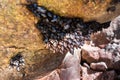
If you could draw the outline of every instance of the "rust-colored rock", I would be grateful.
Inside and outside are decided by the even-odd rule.
[[[101,23],[109,21],[118,16],[120,14],[119,10],[120,12],[120,4],[116,4],[119,2],[114,2],[117,0],[113,1],[115,0],[38,0],[39,5],[42,5],[55,12],[56,13],[57,13],[63,16],[76,17],[80,17],[84,19],[86,21],[93,20],[97,20],[99,22],[103,22]]]

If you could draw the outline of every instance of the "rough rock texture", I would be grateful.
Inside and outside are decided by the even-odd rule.
[[[120,54],[119,50],[120,45],[119,44],[120,42],[118,37],[117,39],[115,35],[118,35],[115,33],[117,29],[118,30],[119,30],[119,17],[118,17],[112,21],[111,24],[112,26],[102,31],[96,33],[92,35],[91,40],[94,42],[89,42],[89,44],[84,44],[82,47],[80,52],[78,51],[77,53],[82,53],[81,56],[82,59],[81,60],[80,66],[77,66],[79,61],[76,61],[81,57],[77,57],[77,59],[72,55],[68,53],[67,53],[65,58],[61,66],[63,66],[54,71],[50,73],[45,75],[45,77],[39,78],[35,80],[65,80],[75,80],[76,75],[78,80],[119,80],[120,78],[120,67],[119,63],[120,59],[119,54]],[[107,32],[105,31],[109,31],[110,29],[112,33],[113,34],[111,39],[111,35],[107,35]],[[100,38],[101,40],[102,39],[103,42],[100,42]],[[79,72],[80,77],[77,76],[78,75]],[[118,22],[114,24],[113,22]],[[113,28],[116,26],[118,28]],[[105,37],[101,38],[103,36],[102,35]],[[74,75],[70,75],[73,74],[74,72]],[[118,32],[119,34],[119,31],[117,31]],[[75,70],[77,69],[78,71]],[[99,36],[100,34],[101,36]],[[69,54],[69,56],[67,55]],[[61,76],[62,75],[64,76]]]
[[[82,19],[78,18],[73,18],[63,17],[50,11],[46,8],[43,6],[38,6],[38,4],[34,3],[27,5],[28,10],[30,10],[36,17],[40,19],[38,22],[36,27],[39,29],[43,36],[43,40],[46,44],[46,47],[54,52],[59,52],[63,54],[68,52],[73,53],[75,47],[76,48],[81,48],[81,47],[84,43],[84,42],[89,40],[90,38],[90,34],[99,30],[100,30],[105,27],[109,27],[109,24],[110,22],[105,23],[101,24],[95,21],[88,22],[84,22]]]
[[[69,79],[78,80],[82,79],[85,80],[90,80],[94,79],[99,80],[110,80],[119,79],[120,72],[120,37],[119,33],[120,31],[119,27],[120,17],[116,18],[113,22],[112,20],[110,27],[99,32],[97,32],[97,35],[93,36],[91,40],[92,40],[93,44],[87,44],[82,47],[82,52],[81,50],[76,51],[76,53],[72,55],[73,54],[68,53],[64,59],[64,57],[64,55],[58,53],[54,53],[44,48],[44,43],[41,36],[38,31],[35,27],[36,19],[31,15],[23,4],[25,3],[24,0],[13,1],[9,0],[4,0],[0,2],[0,34],[0,66],[0,79],[3,80],[31,80],[35,79],[40,80],[58,80],[62,79],[69,80]],[[87,20],[99,19],[100,22],[103,18],[102,13],[106,14],[105,9],[110,14],[109,17],[114,13],[115,17],[120,12],[116,13],[119,9],[118,10],[119,6],[118,4],[115,5],[111,3],[112,7],[109,5],[111,0],[105,0],[107,1],[101,0],[104,2],[100,2],[97,0],[94,2],[91,0],[89,2],[85,2],[85,5],[80,10],[87,11],[92,11],[94,14],[90,13],[92,12],[85,12],[80,14],[79,11],[78,6],[80,9],[83,4],[81,4],[85,1],[79,3],[75,0],[69,0],[71,1],[65,0],[66,1],[61,0],[57,2],[59,5],[58,7],[54,5],[55,7],[52,8],[52,4],[58,0],[48,0],[50,5],[44,4],[48,1],[47,0],[42,1],[38,0],[39,4],[43,2],[46,2],[42,5],[44,5],[50,9],[50,10],[55,9],[55,11],[58,11],[54,8],[56,8],[62,12],[57,12],[64,15],[65,17],[65,14],[72,17],[79,15]],[[102,72],[96,71],[100,70],[100,68],[94,71],[88,66],[94,62],[104,62],[106,67],[108,67],[105,72],[101,71]],[[60,67],[53,72],[51,73],[47,73],[59,66],[63,58],[63,62]],[[82,67],[82,63],[85,61],[86,65],[87,63],[86,67]],[[109,20],[106,16],[103,21]],[[102,41],[102,37],[101,33],[105,34]],[[67,4],[68,8],[67,7],[64,11],[64,8]],[[99,5],[103,9],[101,10],[100,11]],[[58,2],[63,1],[63,4]],[[69,2],[65,5],[64,2]],[[96,17],[93,15],[96,14],[97,15]],[[99,33],[101,37],[99,39]],[[74,11],[76,14],[74,16]],[[86,14],[88,16],[85,18]],[[44,77],[43,78],[44,75],[48,75]],[[73,5],[73,9],[71,5]],[[72,11],[73,13],[71,13],[71,9]],[[78,12],[77,14],[76,12],[77,10]],[[97,40],[101,39],[101,41]],[[101,17],[102,19],[98,18]],[[85,14],[84,16],[82,15]],[[79,54],[82,53],[81,55]]]
[[[33,77],[38,76],[35,74],[39,74],[45,72],[45,71],[53,69],[57,67],[57,65],[59,65],[61,60],[62,60],[63,55],[56,53],[58,54],[53,54],[53,53],[47,50],[44,50],[44,43],[42,40],[42,38],[35,26],[36,19],[31,14],[26,8],[24,4],[26,3],[25,0],[19,0],[15,1],[9,0],[3,0],[1,1],[0,2],[0,79],[3,80],[16,80],[20,79],[24,77],[24,78],[32,76]],[[14,58],[13,57],[17,55],[17,54],[21,54],[25,61],[24,60],[25,65],[22,67],[19,66],[22,65],[18,63],[23,63],[19,60],[23,60],[18,57]],[[20,72],[17,71],[15,67],[14,69],[11,65],[16,65],[14,66],[20,67]],[[12,57],[14,59],[12,60],[11,59]],[[11,64],[10,61],[11,61],[13,62]],[[47,62],[48,59],[48,64]],[[52,60],[51,58],[52,56]],[[38,69],[39,67],[39,71]],[[18,69],[19,71],[19,68]]]
[[[91,69],[101,71],[105,71],[107,68],[107,64],[106,66],[105,62],[100,62],[96,63],[91,63],[90,65]]]
[[[81,57],[80,51],[82,50],[78,49],[75,49],[75,51],[73,55],[72,54],[68,52],[65,57],[59,69],[57,69],[48,74],[45,75],[47,76],[40,78],[39,77],[34,80],[80,80],[81,76],[80,75],[81,70],[79,62],[80,63],[81,62],[81,58],[80,55]]]
[[[115,73],[115,74],[119,75],[120,73],[119,74],[120,68],[120,32],[119,34],[120,30],[120,16],[119,16],[113,20],[108,28],[104,29],[103,30],[98,32],[91,35],[91,40],[92,40],[91,44],[87,45],[89,44],[84,45],[82,48],[82,60],[88,61],[86,62],[91,65],[90,66],[93,70],[99,70],[103,67],[99,67],[100,63],[98,62],[102,62],[100,61],[104,62],[104,66],[102,65],[100,65],[104,67],[104,70],[108,70],[111,69],[116,70]],[[116,77],[114,77],[116,78],[112,80],[118,80],[119,80],[119,76],[118,76]],[[110,73],[106,73],[104,74],[108,74]],[[103,80],[105,79],[101,79],[99,80]],[[87,65],[88,67],[89,68],[89,65]],[[102,35],[104,36],[99,36]],[[112,77],[110,78],[112,79]],[[104,42],[101,42],[102,41]]]
[[[120,32],[120,16],[118,16],[118,17],[114,19],[111,23],[109,28],[107,29],[103,29],[103,33],[105,33],[107,38],[107,39],[111,40],[116,39],[117,39],[117,41],[117,43],[120,39],[120,34],[119,36]],[[116,40],[113,40],[115,41],[116,41]]]
[[[70,53],[67,53],[63,61],[63,62],[59,68],[41,78],[42,77],[38,77],[38,78],[34,80],[56,80],[54,79],[63,80],[81,80],[79,79],[86,80],[119,80],[120,70],[120,55],[119,57],[120,52],[118,51],[120,51],[119,36],[119,35],[114,32],[118,32],[119,34],[119,17],[118,17],[112,21],[110,26],[108,28],[104,29],[101,31],[95,33],[91,35],[91,42],[88,43],[90,44],[85,44],[82,46],[80,51],[77,51],[77,49],[75,50],[76,54],[80,54],[78,53],[82,54],[77,56],[81,56],[80,64],[79,61],[80,57],[76,57],[76,55],[75,54],[71,55]],[[103,37],[99,38],[99,35],[103,35],[101,34],[105,35]],[[110,33],[106,31],[111,31],[112,35],[110,35],[111,33]],[[99,40],[103,41],[104,42],[96,41]],[[80,76],[77,75],[79,74]],[[79,62],[79,66],[78,64]],[[109,33],[109,35],[108,34]]]
[[[38,0],[39,5],[41,5],[45,6],[51,10],[64,16],[75,17],[80,17],[84,18],[85,21],[92,20],[96,20],[100,22],[104,22],[109,21],[114,18],[118,16],[120,14],[119,10],[120,12],[120,4],[115,4],[119,2],[120,2],[119,0]]]
[[[115,80],[116,75],[115,71],[111,71],[103,72],[97,72],[90,69],[85,68],[87,67],[82,67],[82,80]]]

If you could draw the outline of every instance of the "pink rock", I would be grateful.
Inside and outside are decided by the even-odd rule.
[[[80,70],[81,72],[80,63],[81,58],[80,55],[81,57],[80,52],[82,50],[78,49],[75,49],[73,56],[72,54],[68,52],[65,57],[60,68],[56,70],[53,71],[45,76],[46,77],[35,79],[36,80],[80,80]]]
[[[106,71],[107,67],[108,66],[104,63],[106,62],[100,62],[96,63],[91,63],[90,66],[93,70],[100,71]]]
[[[86,60],[88,63],[97,62],[99,59],[99,52],[97,52],[101,49],[97,47],[93,47],[90,45],[85,44],[82,48],[82,59]]]
[[[72,55],[72,54],[68,53],[66,55],[63,61],[63,63],[62,63],[61,71],[60,71],[60,78],[61,78],[61,80],[80,80],[80,71],[82,70],[80,69],[80,61],[81,59],[80,59],[80,51],[79,50],[76,50],[76,52],[74,52],[74,54]],[[76,53],[77,52],[77,53]]]
[[[113,58],[113,54],[109,52],[107,52],[103,49],[100,49],[100,48],[89,45],[84,45],[82,48],[82,59],[88,62],[88,63],[101,62],[105,62],[108,67],[109,68],[113,68],[114,62],[113,62],[115,58]]]
[[[82,80],[115,80],[116,76],[116,74],[114,70],[105,72],[100,72],[94,71],[85,67],[82,67]]]
[[[120,16],[119,16],[113,20],[110,24],[110,28],[109,26],[108,28],[103,30],[103,31],[106,35],[106,37],[110,40],[115,39],[113,38],[120,39]]]
[[[99,80],[97,78],[103,73],[101,72],[94,71],[85,67],[82,67],[82,80]]]

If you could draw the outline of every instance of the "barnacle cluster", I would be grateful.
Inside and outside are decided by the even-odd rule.
[[[17,71],[20,71],[20,68],[24,66],[25,65],[25,61],[22,55],[20,54],[16,54],[18,55],[13,56],[10,61],[10,66],[14,68],[16,68]]]
[[[119,54],[120,52],[120,42],[114,42],[114,41],[110,43],[105,47],[105,50],[112,53]]]
[[[37,24],[36,27],[37,25],[37,27],[41,32],[43,36],[43,39],[46,44],[46,47],[53,51],[54,52],[56,52],[65,53],[69,51],[69,52],[73,53],[74,49],[75,48],[79,48],[83,45],[85,40],[89,40],[90,39],[90,35],[91,33],[101,29],[104,27],[108,27],[109,25],[109,23],[107,23],[101,24],[95,21],[87,22],[83,22],[83,20],[79,18],[72,18],[60,16],[56,14],[51,11],[47,10],[45,7],[41,6],[39,6],[35,3],[33,4],[31,4],[27,5],[27,7],[33,14],[39,18],[40,18],[40,19]]]

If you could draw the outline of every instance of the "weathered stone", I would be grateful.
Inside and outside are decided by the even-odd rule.
[[[88,63],[97,62],[98,62],[100,55],[99,57],[99,52],[97,52],[101,49],[97,47],[93,47],[90,45],[85,44],[85,45],[82,46],[82,59],[87,61]]]
[[[96,63],[91,63],[90,66],[93,70],[100,71],[106,71],[107,67],[108,66],[104,63],[106,62],[100,62]]]
[[[99,80],[115,80],[116,76],[117,76],[115,71],[113,70],[109,71],[108,71],[101,73],[103,74],[99,76],[98,79]]]
[[[92,20],[96,20],[100,22],[106,22],[111,20],[119,15],[120,14],[119,10],[120,12],[120,6],[119,1],[115,3],[115,1],[113,0],[48,0],[50,1],[46,0],[38,0],[39,5],[42,5],[48,8],[56,13],[60,14],[64,16],[75,17],[82,17],[85,21]]]
[[[110,24],[110,27],[106,28],[108,29],[103,29],[102,33],[103,32],[105,34],[106,34],[107,39],[111,40],[116,39],[117,39],[117,42],[120,41],[120,34],[119,36],[120,32],[120,16],[117,17],[113,20],[112,21]]]
[[[59,76],[59,72],[56,70],[53,71],[49,74],[43,77],[44,78],[39,78],[39,77],[36,79],[34,80],[61,80]]]
[[[80,49],[76,49],[73,55],[72,54],[68,52],[65,57],[60,67],[58,67],[60,68],[53,71],[48,74],[47,74],[43,77],[42,78],[38,77],[36,77],[38,78],[34,80],[80,80],[80,70],[81,72],[80,64],[79,64],[81,59],[80,56],[80,52],[81,50]]]
[[[106,33],[103,33],[99,31],[99,32],[92,34],[91,33],[91,38],[92,42],[96,45],[95,46],[101,47],[99,48],[103,48],[110,42],[107,38],[105,34]]]
[[[100,72],[94,71],[85,67],[82,67],[82,80],[99,80],[96,78],[102,74],[102,72]]]
[[[85,67],[82,67],[82,80],[115,80],[116,76],[116,74],[114,70],[111,71],[101,72],[94,71]]]

